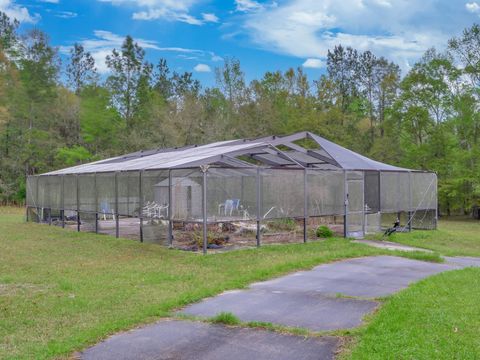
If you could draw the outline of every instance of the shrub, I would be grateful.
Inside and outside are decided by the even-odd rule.
[[[233,314],[229,312],[221,312],[210,320],[214,323],[219,323],[227,325],[236,325],[240,324],[240,320]]]
[[[320,225],[316,230],[316,236],[322,238],[328,238],[333,237],[334,233],[329,227],[325,225]]]

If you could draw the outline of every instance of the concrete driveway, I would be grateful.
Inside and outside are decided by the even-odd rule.
[[[227,292],[186,307],[181,313],[208,318],[222,312],[231,312],[243,321],[262,321],[290,327],[301,327],[316,331],[354,328],[360,325],[364,316],[379,306],[375,298],[386,296],[403,289],[411,283],[440,272],[471,266],[480,266],[480,258],[446,258],[446,263],[438,264],[391,256],[376,256],[351,259],[318,266],[311,270],[298,272],[271,280],[253,284],[247,289]],[[340,341],[333,337],[321,337],[307,338],[248,328],[236,328],[191,321],[161,321],[156,324],[114,336],[82,353],[82,359],[228,359],[234,360],[269,359],[332,359]]]

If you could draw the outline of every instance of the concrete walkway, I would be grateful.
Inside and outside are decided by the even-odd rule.
[[[82,359],[91,360],[163,359],[168,360],[227,360],[286,360],[297,359],[301,360],[320,359],[333,359],[333,355],[338,343],[338,339],[333,337],[309,338],[280,334],[263,330],[253,329],[235,328],[190,321],[165,321],[111,337],[105,341],[87,350],[81,355]]]
[[[364,316],[374,310],[378,303],[371,299],[389,295],[408,286],[412,282],[440,272],[457,268],[461,265],[432,263],[391,256],[374,256],[347,260],[318,266],[311,270],[298,272],[279,278],[251,285],[249,289],[245,290],[227,292],[188,307],[181,312],[186,314],[210,318],[220,312],[231,312],[244,321],[264,321],[286,326],[307,328],[314,331],[345,329],[359,326]]]
[[[318,266],[311,270],[298,272],[268,281],[253,284],[246,290],[230,291],[186,307],[181,313],[203,317],[211,317],[221,312],[231,312],[243,321],[263,321],[285,326],[306,328],[315,331],[353,328],[361,324],[363,316],[373,311],[379,305],[375,298],[388,295],[403,289],[411,283],[440,272],[471,266],[480,266],[480,258],[446,258],[447,262],[443,264],[432,263],[391,256],[376,256],[351,259]],[[156,324],[114,336],[82,353],[82,359],[293,359],[332,359],[339,340],[332,337],[306,338],[254,329],[235,328],[190,321],[163,321]]]
[[[432,253],[433,251],[427,249],[415,247],[410,246],[397,243],[388,241],[371,240],[363,239],[357,239],[352,242],[365,244],[373,247],[390,250],[395,250],[412,252],[417,251]]]

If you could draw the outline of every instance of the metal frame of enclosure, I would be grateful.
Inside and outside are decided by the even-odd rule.
[[[232,232],[232,236],[251,233],[252,241],[243,241],[244,245],[261,246],[263,234],[268,235],[266,223],[280,219],[292,219],[303,231],[300,241],[308,241],[308,227],[315,218],[333,219],[345,237],[359,237],[367,233],[379,232],[392,224],[397,217],[401,220],[402,230],[421,229],[435,229],[437,222],[437,179],[435,173],[400,168],[372,160],[309,132],[303,132],[287,136],[225,141],[205,145],[143,151],[28,177],[27,182],[27,221],[41,222],[75,229],[138,239],[142,242],[158,242],[172,246],[189,232],[194,235],[188,239],[198,243],[197,248],[206,252],[215,231]]]

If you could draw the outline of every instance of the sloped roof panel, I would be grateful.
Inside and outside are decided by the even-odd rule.
[[[220,157],[225,156],[232,158],[241,155],[247,155],[263,157],[267,165],[270,158],[272,166],[300,166],[286,159],[285,155],[311,167],[328,169],[392,171],[409,171],[411,170],[390,165],[373,160],[343,147],[312,133],[302,132],[284,137],[273,136],[252,140],[245,139],[222,141],[199,146],[189,146],[180,148],[162,149],[143,151],[72,167],[47,173],[46,175],[76,174],[85,173],[164,169],[193,167],[205,164],[210,164],[218,162]],[[324,156],[323,160],[316,157],[305,149],[303,153],[300,146],[295,145],[295,150],[272,155],[272,150],[283,143],[287,146],[293,141],[307,136],[317,142],[320,148],[313,151],[319,155]],[[325,161],[331,164],[321,164]]]
[[[336,144],[317,135],[309,133],[310,136],[345,170],[374,170],[381,171],[379,170],[392,171],[410,171],[409,169],[398,167],[373,160]]]
[[[74,174],[83,173],[107,172],[139,170],[154,169],[168,169],[183,166],[187,167],[191,163],[196,162],[232,152],[258,147],[263,144],[254,142],[235,145],[229,145],[232,141],[216,143],[188,149],[157,153],[147,156],[135,158],[121,162],[104,162],[100,161],[55,171],[45,174],[46,175]]]

